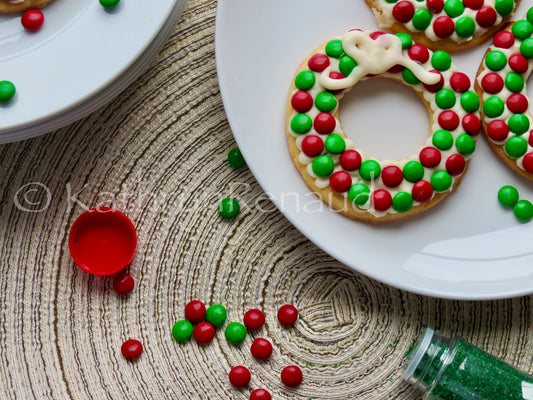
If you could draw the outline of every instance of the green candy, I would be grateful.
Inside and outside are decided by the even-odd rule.
[[[452,108],[455,105],[456,101],[456,97],[453,91],[449,89],[445,88],[443,88],[436,93],[435,97],[435,101],[438,107],[444,110]]]
[[[494,118],[499,117],[503,113],[504,109],[504,104],[503,100],[496,96],[490,96],[483,104],[483,110],[486,116],[490,118]]]
[[[314,86],[316,79],[315,75],[312,71],[306,70],[299,73],[298,73],[295,79],[295,85],[298,89],[303,90],[305,91],[310,89]]]
[[[441,129],[436,131],[433,135],[432,140],[432,144],[437,148],[440,150],[447,150],[451,148],[453,144],[453,137],[452,135],[449,131]]]
[[[528,11],[526,15],[527,20],[531,23],[533,24],[533,7],[531,7]]]
[[[402,70],[402,76],[405,82],[412,85],[416,85],[416,84],[420,83],[420,81],[411,71],[406,68]]]
[[[440,50],[436,50],[433,54],[431,58],[431,63],[433,67],[434,68],[439,71],[444,71],[448,70],[451,66],[451,57],[447,52]]]
[[[240,210],[240,206],[237,200],[232,198],[224,198],[219,204],[218,208],[218,212],[222,218],[227,219],[234,219],[239,214]]]
[[[369,199],[370,190],[368,186],[362,183],[359,183],[352,185],[348,192],[348,196],[351,202],[359,206],[366,204]]]
[[[342,41],[338,39],[335,39],[330,41],[326,44],[325,51],[328,56],[335,58],[340,58],[344,53],[343,47],[342,45]]]
[[[519,196],[518,190],[514,187],[510,185],[507,185],[500,188],[498,192],[498,200],[502,206],[507,207],[514,207],[518,200]]]
[[[455,26],[455,30],[458,36],[462,38],[468,38],[472,36],[475,30],[476,26],[476,24],[472,18],[468,17],[465,16],[458,19]]]
[[[308,132],[311,128],[313,124],[313,122],[310,116],[306,114],[297,114],[291,119],[290,126],[292,131],[297,134],[303,134]]]
[[[180,320],[173,325],[172,331],[172,335],[175,340],[179,342],[184,342],[188,340],[192,335],[194,330],[193,326],[190,321],[184,320]]]
[[[404,50],[409,49],[412,45],[413,42],[411,36],[405,33],[401,32],[402,33],[396,33],[396,36],[400,38],[402,45],[402,49]]]
[[[515,37],[521,40],[523,40],[529,37],[533,31],[533,26],[529,21],[525,20],[519,20],[514,23],[512,27],[512,32]]]
[[[228,152],[227,159],[228,163],[234,168],[237,169],[246,166],[246,161],[245,161],[239,148],[233,148]]]
[[[346,147],[346,145],[345,141],[343,137],[337,134],[331,134],[326,137],[325,142],[325,147],[328,152],[335,154],[339,154],[345,151]]]
[[[415,183],[422,179],[424,175],[424,167],[420,162],[416,161],[410,161],[405,164],[403,171],[404,177],[408,182]]]
[[[533,204],[528,200],[520,200],[514,205],[513,210],[514,214],[517,219],[524,222],[530,221],[533,217]]]
[[[358,64],[357,63],[354,59],[347,55],[344,55],[340,58],[339,63],[339,69],[341,73],[345,76],[349,76],[353,70]]]
[[[6,102],[13,98],[16,92],[16,89],[13,83],[9,81],[3,80],[5,81],[0,81],[0,102]]]
[[[206,311],[206,315],[205,320],[216,328],[221,327],[225,322],[227,318],[227,312],[225,307],[219,304],[215,304],[210,306]]]
[[[413,26],[418,30],[422,31],[426,29],[427,29],[431,22],[432,18],[431,14],[428,10],[424,9],[418,9],[414,14],[412,20]]]
[[[511,132],[517,135],[521,135],[528,131],[530,126],[530,122],[527,116],[523,114],[514,114],[509,118],[508,123],[509,128]]]
[[[525,154],[527,150],[528,146],[527,142],[524,138],[517,136],[508,139],[504,146],[505,151],[510,157],[515,158],[519,158]]]
[[[459,16],[463,14],[465,9],[463,4],[461,0],[447,0],[444,5],[444,9],[446,13],[449,17],[454,18]]]
[[[495,4],[495,8],[498,13],[502,16],[506,16],[510,14],[513,10],[515,5],[514,0],[497,0]]]
[[[477,111],[480,105],[480,101],[479,98],[476,93],[471,91],[467,91],[461,95],[461,105],[466,112],[471,113]]]
[[[468,155],[472,154],[475,150],[475,140],[469,135],[465,133],[458,136],[455,143],[456,147],[460,154],[464,155]]]
[[[369,181],[376,180],[380,176],[381,170],[380,164],[374,160],[367,160],[363,162],[360,167],[359,172],[362,179]]]
[[[315,104],[317,108],[321,111],[325,112],[329,112],[333,110],[337,105],[337,101],[335,97],[332,93],[328,92],[321,92],[316,96],[315,100]]]
[[[108,8],[112,8],[116,6],[117,6],[120,1],[121,0],[99,0],[100,3],[103,7]]]
[[[485,63],[488,68],[493,71],[499,71],[503,69],[507,64],[507,58],[503,52],[496,50],[495,50],[488,53],[485,59]]]
[[[399,1],[400,0],[386,0],[387,3],[392,4],[393,4]]]
[[[518,74],[514,72],[508,72],[505,78],[505,85],[507,89],[514,93],[518,93],[521,92],[524,87],[525,83],[524,80],[521,75]]]
[[[394,210],[400,213],[404,213],[409,211],[412,207],[413,203],[413,198],[411,194],[406,192],[398,192],[398,193],[394,195],[393,199],[392,204]]]
[[[247,332],[245,326],[238,322],[232,322],[226,327],[225,332],[225,336],[228,341],[233,344],[238,344],[244,341]]]
[[[520,47],[520,51],[523,56],[527,58],[533,58],[533,38],[527,38],[521,43]]]
[[[442,170],[438,170],[433,173],[431,177],[430,182],[433,188],[437,192],[443,192],[449,189],[452,183],[452,178],[450,174],[446,171]]]
[[[319,156],[314,159],[312,165],[312,169],[314,173],[317,177],[326,177],[332,174],[334,169],[334,162],[330,155],[325,154]]]

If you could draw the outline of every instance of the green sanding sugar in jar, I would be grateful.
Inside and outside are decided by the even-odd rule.
[[[462,338],[447,339],[431,328],[427,328],[424,334],[409,354],[407,362],[401,376],[415,385],[424,392],[424,399],[433,400],[533,400],[533,377],[519,370],[474,346],[468,343]]]

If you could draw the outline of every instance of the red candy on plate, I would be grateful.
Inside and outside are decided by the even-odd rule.
[[[36,9],[27,9],[23,14],[21,18],[21,23],[24,28],[29,31],[36,31],[41,28],[44,22],[44,15],[40,10]]]

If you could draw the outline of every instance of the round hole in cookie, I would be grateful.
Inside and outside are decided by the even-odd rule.
[[[373,78],[357,83],[342,99],[339,112],[342,126],[345,133],[355,144],[358,149],[362,149],[367,157],[385,160],[399,160],[414,155],[423,146],[428,136],[430,126],[428,113],[422,101],[415,92],[403,84],[390,79]]]

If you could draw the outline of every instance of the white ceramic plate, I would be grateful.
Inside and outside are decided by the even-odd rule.
[[[300,62],[321,43],[341,35],[350,28],[379,29],[363,0],[219,0],[216,24],[216,59],[223,101],[233,133],[252,172],[276,205],[299,230],[325,251],[353,269],[393,286],[425,295],[457,299],[492,299],[525,295],[533,292],[533,223],[519,223],[510,210],[502,209],[497,200],[497,191],[504,184],[516,185],[522,198],[533,200],[532,185],[506,168],[491,152],[483,137],[479,138],[476,153],[461,186],[431,210],[403,221],[374,225],[350,220],[328,209],[308,189],[290,159],[285,140],[285,113],[289,84]],[[422,145],[429,129],[428,117],[419,99],[404,86],[383,80],[371,80],[359,84],[344,98],[341,107],[342,124],[349,136],[363,147],[370,156],[402,158],[413,153]],[[454,63],[473,80],[488,43],[471,50],[454,55]],[[524,3],[515,16],[522,17],[527,9]]]
[[[155,2],[123,0],[112,10],[103,9],[98,0],[55,0],[42,10],[45,16],[45,23],[39,31],[32,33],[25,31],[20,24],[20,13],[0,15],[0,80],[11,80],[16,86],[17,94],[10,102],[0,105],[0,143],[23,139],[56,129],[84,116],[115,97],[143,72],[172,32],[186,4],[186,0],[159,0]]]

